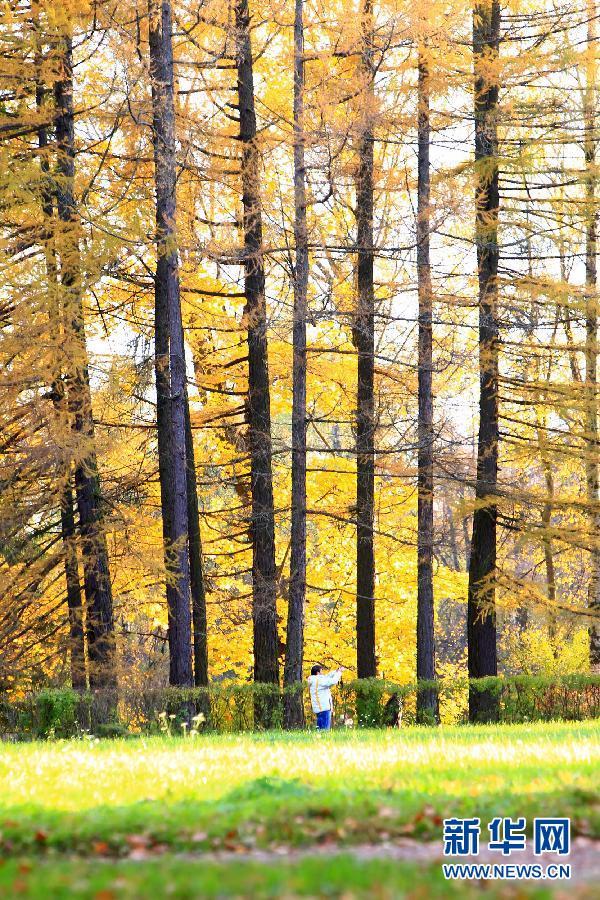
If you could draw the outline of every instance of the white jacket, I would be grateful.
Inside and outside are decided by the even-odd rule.
[[[338,670],[330,673],[320,673],[317,675],[309,675],[308,680],[309,691],[313,712],[316,713],[333,709],[332,697],[330,688],[339,682],[343,673]]]

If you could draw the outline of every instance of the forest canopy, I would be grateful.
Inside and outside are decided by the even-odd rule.
[[[205,683],[218,678],[294,684],[317,662],[404,683],[420,678],[600,670],[600,444],[598,416],[597,151],[598,12],[595,2],[341,0],[17,0],[0,6],[0,688],[18,693],[68,682],[77,688]],[[292,724],[303,715],[291,699],[285,715]],[[425,691],[423,709],[436,704]]]

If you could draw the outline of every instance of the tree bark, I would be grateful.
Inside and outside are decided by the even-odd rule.
[[[235,0],[237,83],[239,104],[244,244],[245,293],[245,319],[247,327],[249,360],[247,409],[248,439],[250,454],[252,502],[251,527],[252,542],[254,679],[258,682],[275,683],[279,682],[278,643],[276,601],[275,529],[272,472],[272,454],[266,308],[261,206],[253,70],[248,0]]]
[[[304,51],[303,0],[295,0],[294,39],[294,193],[295,211],[294,232],[296,249],[294,279],[293,358],[291,542],[289,597],[284,678],[284,686],[289,687],[302,682],[306,580],[306,394],[307,388],[306,341],[307,294],[309,271],[309,259],[306,208],[304,106],[304,92],[305,76]],[[285,723],[287,727],[304,725],[304,713],[301,692],[285,696]]]
[[[157,396],[157,422],[160,482],[167,581],[168,630],[171,685],[189,685],[193,684],[191,641],[190,585],[186,435],[187,392],[176,230],[176,187],[175,124],[171,6],[169,0],[149,0],[149,39],[153,118],[153,143],[155,171],[157,263],[155,281],[155,365]]]
[[[468,516],[464,516],[461,521],[462,533],[462,538],[464,547],[465,563],[465,571],[469,572],[470,564],[470,554],[471,550],[470,537],[470,521]],[[465,499],[465,487],[463,483],[460,488],[460,502],[464,507]]]
[[[558,649],[556,641],[557,635],[556,576],[553,541],[551,536],[552,518],[555,491],[554,486],[554,478],[550,456],[547,451],[547,442],[545,434],[545,425],[541,423],[537,427],[538,446],[543,469],[546,488],[546,499],[543,506],[541,516],[543,530],[542,539],[544,550],[544,554],[546,578],[546,590],[549,607],[547,619],[548,625],[548,634],[554,657],[558,657]]]
[[[75,467],[75,487],[80,529],[87,617],[89,670],[91,688],[115,688],[117,679],[116,668],[116,649],[111,585],[106,537],[103,521],[101,494],[96,455],[94,426],[87,356],[81,282],[79,246],[79,225],[74,195],[75,157],[72,58],[72,42],[69,34],[63,40],[62,70],[54,88],[56,113],[55,124],[58,160],[56,186],[58,216],[62,224],[58,246],[61,265],[61,280],[65,327],[73,342],[74,351],[70,370],[66,376],[69,409],[73,418],[73,427],[80,439],[84,452]]]
[[[480,383],[476,494],[469,572],[467,623],[469,678],[497,675],[497,654],[495,596],[497,509],[498,445],[499,439],[498,412],[499,338],[497,312],[498,234],[499,189],[497,124],[498,82],[489,73],[490,59],[499,56],[500,8],[497,0],[484,0],[475,6],[473,23],[475,148],[476,172],[476,238],[479,290],[479,361]],[[489,721],[497,718],[497,702],[491,692],[472,689],[469,693],[469,716],[471,721]]]
[[[418,73],[418,175],[416,236],[419,314],[418,335],[418,530],[417,547],[418,569],[417,602],[417,680],[433,681],[436,675],[435,661],[433,565],[434,522],[433,507],[434,485],[434,461],[432,312],[433,306],[430,258],[430,98],[428,62],[422,47],[419,52]],[[417,721],[427,724],[435,723],[438,716],[437,696],[434,689],[417,691]]]
[[[85,644],[82,593],[80,584],[72,490],[69,481],[64,486],[61,508],[61,530],[65,559],[64,563],[67,594],[67,603],[69,620],[71,680],[72,686],[75,690],[84,691],[87,686],[85,656]]]
[[[85,690],[87,683],[85,656],[85,640],[83,620],[83,604],[80,580],[71,481],[71,463],[69,458],[60,468],[59,477],[65,478],[61,496],[61,537],[63,547],[66,593],[69,629],[69,647],[72,687],[76,690]],[[43,177],[42,192],[42,211],[44,219],[44,242],[48,283],[49,321],[57,340],[62,331],[60,303],[59,280],[53,235],[54,215],[54,192],[51,184],[49,160],[47,156],[48,138],[46,125],[41,125],[38,131],[38,145],[41,152],[40,165]],[[62,375],[58,359],[54,370],[51,391],[54,406],[59,422],[67,427],[69,418]],[[33,6],[34,24],[39,43],[36,49],[36,72],[41,71],[41,36],[39,32],[38,6]],[[40,113],[45,105],[46,91],[39,77],[36,83],[36,108]]]
[[[595,0],[587,0],[587,45],[586,80],[584,94],[584,145],[585,167],[585,232],[586,236],[585,259],[586,319],[585,361],[586,399],[585,409],[586,479],[590,536],[590,578],[588,588],[588,606],[594,617],[589,629],[589,655],[591,672],[600,673],[600,610],[600,475],[598,417],[598,308],[597,285],[597,231],[595,107],[596,103],[596,69],[595,60],[597,33]]]
[[[357,482],[356,503],[357,535],[357,602],[356,619],[357,641],[357,674],[359,678],[376,677],[375,630],[374,485],[375,460],[374,347],[374,148],[373,109],[374,77],[372,0],[363,0],[361,14],[362,30],[361,69],[364,80],[362,120],[358,146],[358,167],[356,177],[357,259],[357,302],[353,325],[353,342],[358,354],[356,429]]]
[[[194,446],[190,416],[188,395],[186,389],[186,448],[189,548],[193,635],[194,680],[195,686],[208,686],[208,678],[207,615],[202,553]]]
[[[451,566],[455,572],[461,571],[461,567],[456,525],[453,514],[451,504],[444,501],[444,507],[447,513],[451,562]]]

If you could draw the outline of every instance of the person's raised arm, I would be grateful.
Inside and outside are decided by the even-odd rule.
[[[343,669],[342,667],[338,668],[338,669],[326,674],[320,676],[321,683],[325,686],[328,687],[332,686],[338,683],[342,677]]]

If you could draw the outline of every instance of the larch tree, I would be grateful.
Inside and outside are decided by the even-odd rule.
[[[44,34],[38,7],[34,4],[32,8],[32,21],[35,45],[36,83],[36,110],[41,118],[38,130],[38,142],[42,180],[40,200],[43,218],[43,235],[46,269],[49,326],[59,341],[65,331],[61,313],[61,302],[58,266],[56,257],[54,235],[55,223],[55,201],[51,175],[48,133],[49,122],[52,118],[52,91],[44,81],[42,76],[44,45]],[[59,500],[67,606],[69,623],[69,649],[72,688],[83,691],[87,686],[83,599],[79,571],[79,561],[72,481],[72,460],[66,453],[62,468],[62,488]],[[63,374],[60,361],[56,358],[50,392],[59,428],[64,433],[69,427],[69,414]]]
[[[187,390],[176,228],[176,149],[171,4],[166,0],[149,0],[149,39],[153,121],[153,143],[155,172],[157,257],[155,283],[155,365],[159,467],[167,584],[168,630],[170,662],[169,677],[173,685],[189,685],[193,684],[190,591],[188,480],[190,476],[186,450]]]
[[[434,492],[433,366],[432,324],[433,316],[433,299],[430,258],[431,198],[430,157],[430,92],[429,63],[425,41],[421,38],[418,49],[418,114],[417,213],[416,232],[418,301],[419,305],[418,326],[418,501],[417,588],[417,647],[416,672],[418,680],[431,681],[435,679],[435,652],[433,570],[434,518],[433,508]],[[417,692],[417,719],[422,722],[434,722],[437,717],[437,698],[434,688]]]
[[[59,261],[63,312],[66,333],[71,347],[70,367],[65,376],[68,404],[75,433],[79,439],[80,455],[75,461],[75,491],[79,520],[86,603],[90,686],[94,688],[114,688],[116,684],[116,649],[111,581],[95,445],[95,431],[86,344],[79,239],[79,226],[74,186],[75,172],[75,114],[73,92],[72,36],[69,23],[61,36],[60,72],[54,85],[55,131],[57,157],[55,185],[58,220],[56,248]],[[69,511],[65,508],[63,514],[69,518]]]
[[[479,430],[477,448],[477,471],[469,572],[467,621],[468,643],[468,668],[470,679],[497,674],[495,587],[497,524],[497,493],[499,438],[498,408],[499,344],[498,313],[498,221],[499,199],[498,134],[498,76],[497,61],[500,37],[500,6],[497,0],[486,0],[475,5],[473,17],[475,162],[476,171],[475,226],[479,295]],[[471,721],[489,720],[496,716],[496,703],[490,693],[471,687],[469,695],[469,714]]]
[[[375,68],[372,0],[362,0],[361,11],[360,89],[361,101],[357,154],[356,189],[356,307],[352,327],[352,335],[357,354],[356,442],[356,577],[357,581],[356,616],[357,672],[359,678],[375,677],[377,672],[375,640],[375,564],[374,531],[375,475],[375,398],[374,394],[375,348],[374,245],[374,93]]]
[[[277,575],[275,559],[275,522],[273,492],[271,424],[264,258],[261,193],[260,188],[260,158],[257,141],[253,62],[251,39],[251,22],[248,0],[235,0],[235,32],[243,215],[245,319],[248,345],[248,386],[247,403],[248,443],[250,456],[252,507],[251,520],[253,597],[252,595],[254,678],[256,682],[279,683],[279,643],[277,627]]]
[[[208,631],[205,582],[200,524],[200,517],[194,443],[189,406],[188,392],[186,388],[185,408],[187,487],[190,582],[192,613],[194,680],[195,686],[206,686],[208,682]]]
[[[303,0],[295,0],[293,60],[294,64],[293,129],[294,230],[295,246],[293,327],[292,464],[291,532],[290,569],[284,686],[291,687],[302,681],[306,584],[306,417],[307,375],[306,342],[307,298],[309,271],[305,150],[304,103],[305,78]],[[286,725],[297,726],[304,724],[302,695],[297,691],[286,696]]]
[[[589,508],[590,530],[590,575],[588,591],[588,606],[593,613],[600,614],[600,441],[598,415],[598,322],[597,233],[598,211],[597,188],[596,86],[597,74],[597,16],[595,0],[587,0],[587,40],[585,66],[585,83],[583,93],[583,145],[585,165],[585,224],[585,386],[586,390],[585,445],[587,497]],[[593,672],[600,672],[600,625],[593,620],[590,629],[590,667]]]

